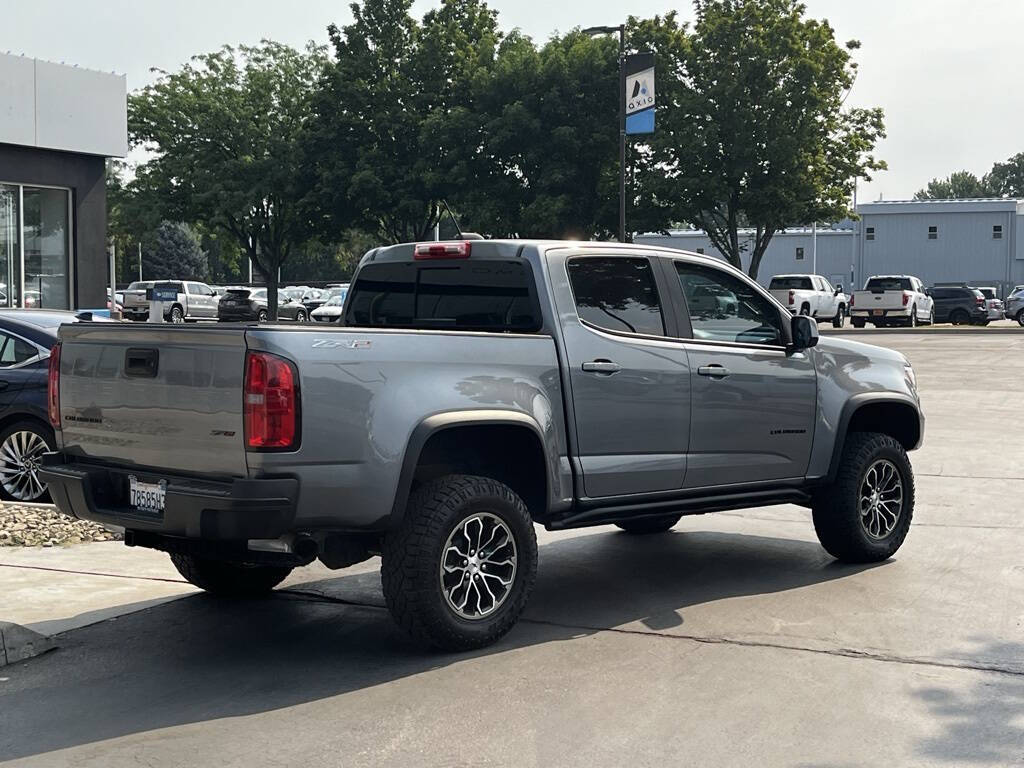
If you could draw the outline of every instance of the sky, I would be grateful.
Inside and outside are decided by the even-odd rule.
[[[994,164],[1024,150],[1024,96],[1019,87],[1020,30],[1024,28],[1024,1],[1010,0],[804,0],[810,17],[829,19],[840,42],[857,38],[863,45],[855,55],[861,69],[847,104],[884,108],[888,136],[876,149],[889,168],[859,187],[858,200],[906,199],[933,178],[964,168],[980,175]],[[346,24],[351,18],[348,3],[323,0],[247,0],[243,3],[206,0],[4,0],[0,20],[0,50],[126,75],[130,91],[153,80],[152,67],[173,71],[194,54],[214,50],[226,43],[252,43],[268,38],[299,47],[309,40],[325,43],[328,23]],[[624,11],[636,16],[648,16],[676,9],[684,20],[694,16],[689,0],[631,0],[627,4],[610,0],[491,0],[504,30],[518,28],[540,42],[571,27],[618,24]],[[413,13],[420,15],[436,3],[416,0]]]

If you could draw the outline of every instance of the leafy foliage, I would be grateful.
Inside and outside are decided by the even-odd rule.
[[[266,40],[257,46],[225,47],[217,52],[198,56],[176,73],[162,73],[156,82],[129,97],[129,129],[132,140],[154,154],[151,160],[139,168],[133,184],[140,193],[151,192],[165,214],[225,231],[234,238],[242,252],[267,277],[270,315],[276,318],[278,269],[307,237],[309,181],[302,138],[312,111],[312,95],[326,64],[323,50],[311,45],[305,53]]]
[[[144,273],[149,279],[183,279],[206,280],[208,270],[207,253],[201,248],[199,235],[187,223],[164,221],[159,225],[153,237],[143,241],[142,260]]]
[[[966,170],[951,173],[946,179],[932,179],[925,188],[915,193],[914,200],[979,198],[997,196],[990,181],[990,176],[986,174],[980,179],[972,173]]]

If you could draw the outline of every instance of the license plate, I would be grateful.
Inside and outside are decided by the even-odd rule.
[[[871,313],[875,316],[880,316],[884,315],[884,310],[876,309]]]
[[[162,513],[165,507],[166,481],[162,480],[157,483],[148,483],[139,481],[136,476],[129,476],[130,496],[130,504],[140,512],[155,513]]]

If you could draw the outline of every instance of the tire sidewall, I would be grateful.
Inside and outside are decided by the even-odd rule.
[[[910,526],[915,502],[915,495],[912,469],[905,453],[894,444],[886,442],[875,445],[866,455],[857,470],[855,484],[840,489],[844,496],[840,501],[843,514],[848,515],[854,524],[850,527],[858,538],[858,546],[873,554],[872,559],[884,559],[890,556],[899,548],[906,536]],[[904,497],[899,519],[891,532],[883,539],[875,539],[868,534],[862,523],[859,507],[860,490],[868,469],[879,459],[889,460],[897,469],[902,484]]]
[[[184,314],[180,306],[173,306],[171,312],[171,322],[176,324],[184,322]]]

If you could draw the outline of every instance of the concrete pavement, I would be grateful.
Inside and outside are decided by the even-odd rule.
[[[163,555],[98,543],[69,549],[81,570],[119,574],[88,577],[93,599],[132,604],[149,599],[147,590],[177,590],[183,597],[59,634],[60,651],[0,670],[0,758],[31,766],[216,765],[401,766],[496,765],[712,765],[717,766],[1024,765],[1024,441],[1013,439],[1021,401],[1015,391],[1024,373],[1024,336],[857,334],[859,339],[900,349],[914,362],[928,419],[926,446],[914,455],[919,503],[910,536],[894,560],[858,568],[834,563],[817,545],[806,509],[788,506],[686,518],[667,536],[633,538],[605,528],[555,534],[542,532],[538,584],[524,621],[498,646],[468,655],[427,654],[403,640],[383,609],[375,560],[348,571],[302,568],[269,600],[230,604],[187,591]],[[69,589],[49,607],[23,607],[32,594],[6,591],[35,556],[25,551],[14,568],[0,566],[4,602],[40,622],[88,616]]]

